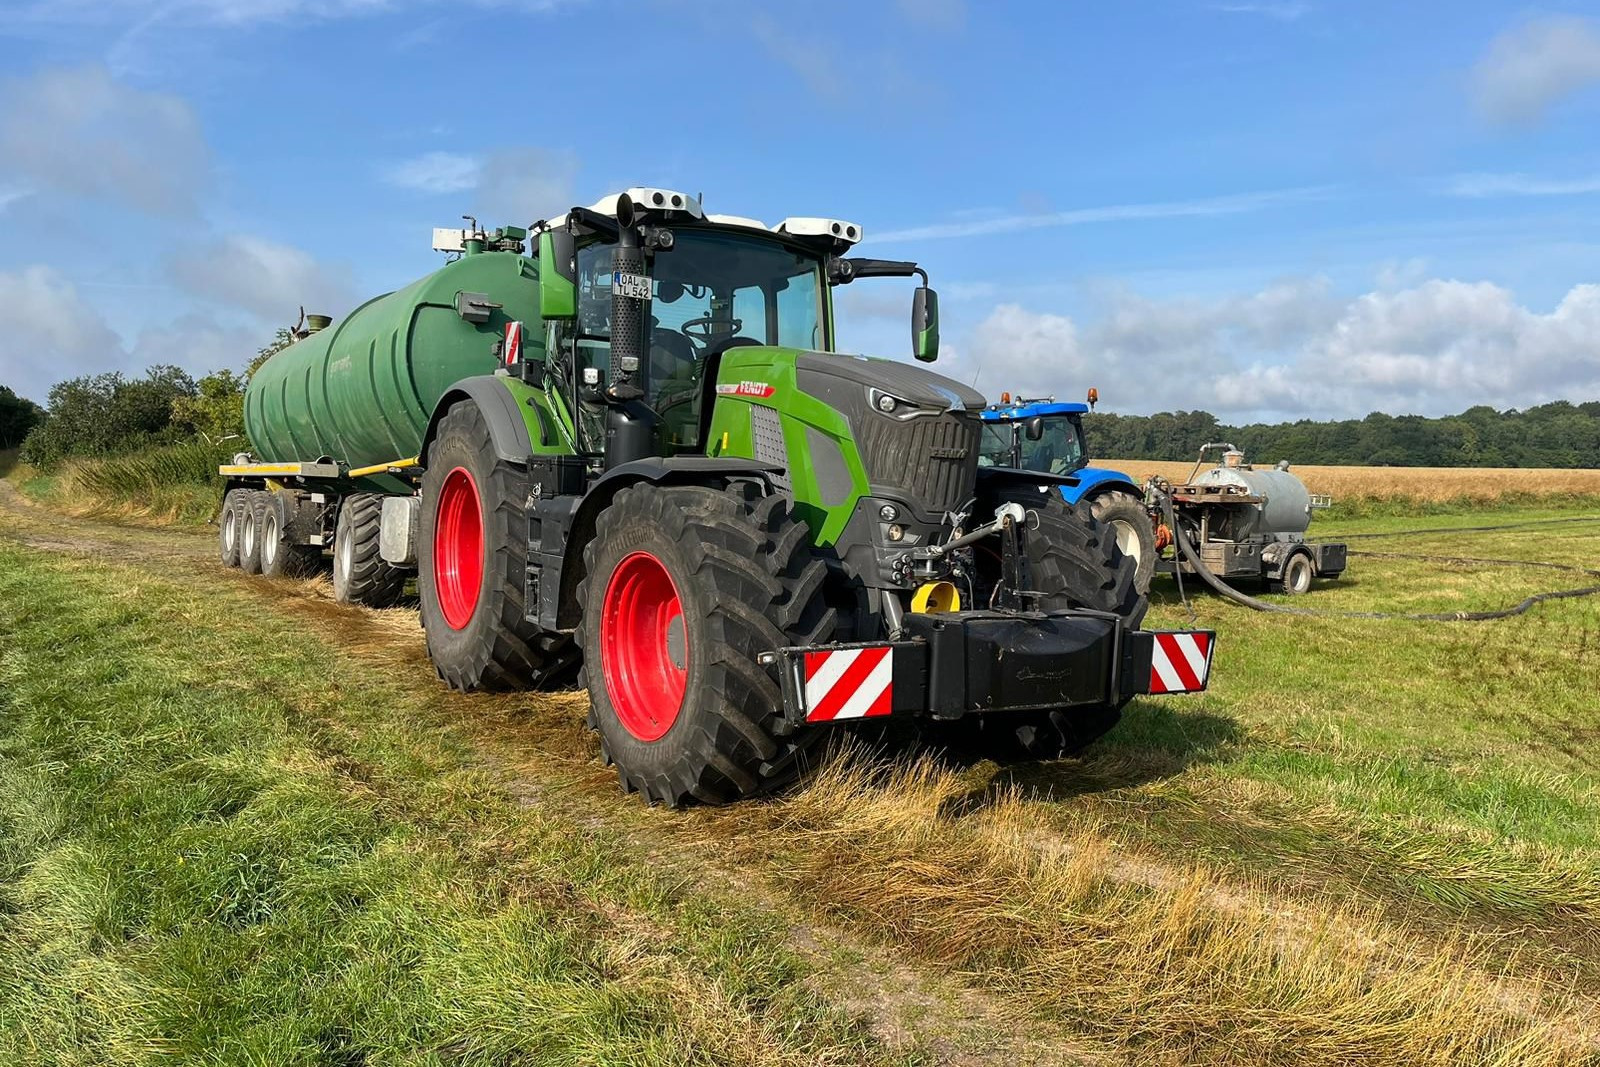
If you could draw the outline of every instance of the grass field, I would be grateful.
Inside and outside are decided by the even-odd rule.
[[[725,809],[668,813],[620,795],[583,726],[580,694],[463,697],[440,691],[426,662],[414,611],[371,612],[332,604],[325,579],[283,586],[221,570],[205,534],[129,528],[26,506],[0,482],[0,1063],[147,1063],[173,1052],[217,1063],[845,1063],[1600,1064],[1600,710],[1600,598],[1553,602],[1492,625],[1269,616],[1194,596],[1193,619],[1220,632],[1213,690],[1201,698],[1135,701],[1121,726],[1082,759],[1008,768],[845,750],[794,795]],[[1506,606],[1529,593],[1594,580],[1533,567],[1422,560],[1437,555],[1598,566],[1600,522],[1543,522],[1581,513],[1549,507],[1452,516],[1328,520],[1320,535],[1430,533],[1354,539],[1350,573],[1303,600],[1322,609],[1438,611]],[[1162,585],[1150,622],[1180,626],[1191,613]],[[1472,534],[1450,528],[1522,522],[1538,524]]]

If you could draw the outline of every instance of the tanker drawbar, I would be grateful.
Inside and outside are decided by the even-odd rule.
[[[253,375],[245,400],[251,450],[226,466],[219,549],[224,565],[291,576],[330,564],[337,600],[377,607],[416,603],[430,658],[445,685],[464,691],[585,685],[601,757],[616,768],[621,785],[654,803],[724,802],[778,788],[805,773],[827,732],[890,718],[994,758],[1055,758],[1078,751],[1114,726],[1129,699],[1206,690],[1216,649],[1211,631],[1143,631],[1146,604],[1136,562],[1088,507],[1069,504],[1051,475],[983,463],[984,397],[917,364],[834,352],[833,290],[870,277],[913,278],[911,355],[926,363],[938,357],[938,299],[916,263],[850,256],[863,231],[847,220],[794,216],[770,227],[744,217],[706,215],[695,198],[671,190],[636,187],[531,228],[436,230],[435,246],[453,259],[434,274],[305,332]]]

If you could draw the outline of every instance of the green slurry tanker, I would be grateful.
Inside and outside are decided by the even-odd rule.
[[[251,379],[245,403],[252,453],[223,468],[222,561],[267,576],[307,573],[331,549],[335,593],[343,602],[390,606],[414,578],[429,654],[441,679],[459,691],[585,684],[603,755],[648,802],[731,801],[793,780],[831,727],[902,718],[991,756],[1052,758],[1077,750],[1112,727],[1133,696],[1204,689],[1215,644],[1209,631],[1147,632],[1132,561],[1086,510],[1066,505],[1051,474],[978,464],[984,399],[965,385],[914,364],[835,353],[833,289],[867,276],[921,277],[912,302],[914,357],[932,362],[938,350],[937,298],[916,263],[849,257],[861,228],[824,218],[789,218],[770,228],[752,219],[705,214],[692,196],[636,187],[532,228],[436,230],[434,246],[453,260],[423,280],[361,306],[336,325],[317,318]]]

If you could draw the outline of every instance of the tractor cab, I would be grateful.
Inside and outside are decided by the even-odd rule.
[[[642,458],[706,452],[719,367],[726,353],[747,346],[830,353],[834,347],[831,288],[865,276],[922,276],[913,307],[914,355],[931,361],[937,354],[936,298],[916,264],[842,257],[862,237],[859,225],[834,218],[787,218],[771,228],[752,218],[705,214],[695,198],[666,190],[635,188],[538,226],[542,315],[555,371],[571,391],[567,402],[578,413],[577,450],[608,468]]]
[[[1086,404],[1056,402],[1053,398],[1011,400],[1009,394],[1003,394],[1001,402],[983,410],[984,431],[979,465],[1016,468],[1061,476],[1072,475],[1085,467],[1088,461],[1081,418],[1089,409]]]

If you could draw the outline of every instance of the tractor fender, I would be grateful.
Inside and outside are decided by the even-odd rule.
[[[462,379],[449,387],[435,406],[423,436],[418,455],[424,462],[441,420],[452,405],[463,399],[472,400],[481,412],[489,428],[492,443],[499,459],[525,464],[534,451],[525,418],[506,380],[494,375],[484,375]]]
[[[1141,499],[1144,494],[1127,474],[1115,470],[1087,467],[1074,472],[1061,487],[1062,494],[1069,504],[1075,504],[1082,500],[1088,500],[1105,492],[1121,490]]]
[[[575,628],[581,621],[576,589],[583,576],[583,548],[593,536],[597,517],[622,489],[642,483],[661,485],[715,485],[736,478],[757,481],[770,493],[775,487],[772,475],[781,473],[783,468],[744,458],[723,458],[700,456],[649,457],[617,466],[598,478],[578,503],[568,522],[561,564],[559,605],[556,626],[563,630]]]

